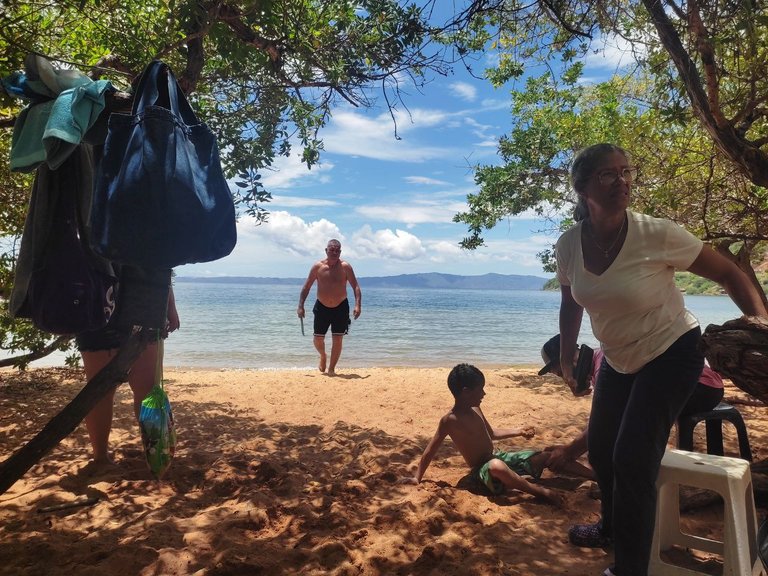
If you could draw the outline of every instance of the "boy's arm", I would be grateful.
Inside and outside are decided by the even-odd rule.
[[[529,439],[535,436],[535,428],[531,426],[513,429],[503,429],[495,431],[495,433],[491,435],[492,440],[499,440],[514,437],[522,437]]]
[[[436,431],[433,437],[425,449],[420,460],[417,470],[413,478],[414,483],[419,484],[425,472],[442,443],[447,435],[447,428],[444,417],[440,422]]]
[[[500,440],[513,437],[517,437],[532,438],[535,434],[535,428],[531,426],[513,429],[504,429],[494,430],[482,412],[482,410],[478,407],[476,409],[483,419],[487,430],[491,439],[494,440]]]

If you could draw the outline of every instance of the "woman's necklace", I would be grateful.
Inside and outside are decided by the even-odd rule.
[[[588,229],[589,234],[593,241],[595,245],[603,254],[606,259],[610,258],[610,253],[614,248],[618,242],[624,229],[627,220],[625,216],[617,235],[611,244],[608,248],[604,248],[598,241],[593,231],[591,220],[589,224]]]

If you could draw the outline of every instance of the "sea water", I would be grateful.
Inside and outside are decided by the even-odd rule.
[[[352,321],[349,334],[345,337],[340,367],[399,366],[451,366],[462,361],[486,367],[508,365],[541,364],[540,350],[543,343],[558,331],[559,292],[543,291],[469,290],[400,288],[366,288],[362,279],[363,301],[361,318]],[[176,282],[174,289],[182,328],[170,336],[165,345],[165,365],[169,367],[200,367],[230,369],[304,369],[316,366],[318,358],[312,342],[312,306],[315,300],[314,289],[307,299],[303,336],[296,312],[301,286],[213,283]],[[707,296],[685,296],[686,304],[704,327],[711,323],[720,324],[741,314],[729,297]],[[598,346],[586,316],[578,342]],[[325,345],[330,349],[330,334]]]
[[[363,304],[360,318],[352,321],[349,334],[344,338],[342,356],[337,369],[379,366],[450,367],[462,361],[484,367],[511,365],[541,365],[540,349],[544,342],[558,332],[559,291],[469,290],[402,288],[367,288],[362,278]],[[318,357],[312,342],[312,306],[315,300],[314,288],[307,299],[303,336],[296,312],[301,283],[290,285],[241,284],[175,281],[174,290],[182,328],[171,334],[165,344],[165,366],[171,368],[258,369],[310,369],[317,365]],[[697,317],[704,329],[709,323],[720,324],[741,314],[728,296],[686,296],[686,305]],[[578,342],[597,346],[586,315]],[[35,362],[32,366],[55,366],[64,364],[64,354],[57,353]],[[330,334],[325,344],[330,352]]]

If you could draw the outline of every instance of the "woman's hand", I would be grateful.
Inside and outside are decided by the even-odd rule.
[[[567,370],[563,373],[562,378],[565,383],[570,389],[574,396],[579,397],[586,396],[591,394],[591,387],[588,386],[585,390],[577,391],[577,382],[573,375],[572,369],[570,372]]]
[[[167,307],[166,329],[165,331],[166,335],[180,328],[180,320],[175,301],[175,297],[172,286],[169,291]]]

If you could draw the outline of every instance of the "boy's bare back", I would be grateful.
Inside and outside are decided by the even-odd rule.
[[[439,426],[444,428],[445,432],[451,439],[470,468],[474,468],[483,464],[493,457],[493,443],[487,428],[487,423],[479,407],[455,407],[441,419]]]

